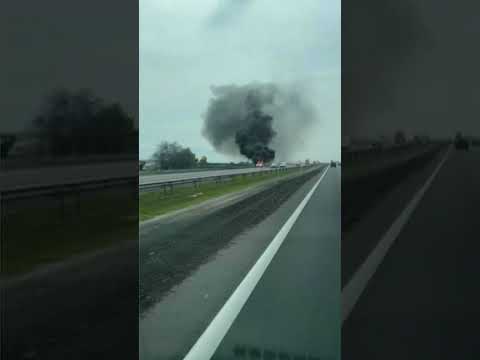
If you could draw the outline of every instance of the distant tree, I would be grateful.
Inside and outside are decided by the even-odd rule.
[[[200,167],[204,167],[208,164],[207,159],[207,157],[206,156],[202,156],[198,162],[198,164]]]
[[[127,115],[119,104],[107,104],[87,90],[82,90],[77,92],[61,89],[53,92],[45,101],[41,112],[34,120],[34,127],[48,139],[51,153],[55,155],[68,155],[101,154],[134,150],[130,140],[135,132],[133,119]]]
[[[394,136],[394,143],[397,145],[402,145],[406,143],[407,142],[405,134],[403,131],[400,130],[396,132]]]
[[[176,142],[169,142],[163,141],[158,147],[156,151],[153,156],[153,160],[156,162],[158,167],[165,170],[172,169],[183,169],[192,168],[196,166],[196,159],[195,155],[189,148],[185,148],[180,145]]]
[[[0,159],[3,159],[7,158],[8,154],[12,148],[16,141],[16,136],[14,135],[7,135],[9,136],[4,136],[0,137]]]
[[[103,144],[100,142],[96,144],[96,148],[101,150],[101,152],[115,152],[125,150],[130,143],[128,140],[132,135],[134,127],[132,118],[127,115],[120,105],[116,103],[104,106],[96,113],[93,119],[94,123],[85,133],[85,138],[96,138],[88,135],[93,131],[100,136],[100,139],[107,140]]]

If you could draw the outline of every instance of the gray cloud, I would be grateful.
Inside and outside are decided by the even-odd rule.
[[[477,19],[480,8],[479,2],[471,2],[453,7],[451,3],[432,0],[419,1],[369,0],[365,3],[352,0],[342,3],[342,21],[348,25],[343,28],[342,39],[342,88],[342,132],[352,135],[372,135],[391,134],[398,129],[403,129],[407,134],[426,133],[432,136],[452,136],[457,131],[480,135],[480,123],[473,114],[478,113],[478,80],[476,75],[480,56],[480,50],[476,44],[480,27]]]
[[[207,21],[207,26],[213,28],[221,27],[230,24],[234,21],[246,11],[249,5],[253,0],[220,0],[217,7]]]
[[[229,6],[230,2],[221,3],[217,0],[206,0],[196,6],[190,1],[176,0],[142,0],[140,7],[140,157],[148,158],[161,140],[176,141],[191,148],[198,156],[206,155],[210,161],[235,161],[241,158],[226,152],[219,152],[202,134],[204,120],[202,116],[212,95],[210,87],[214,85],[234,84],[241,86],[254,83],[267,84],[273,83],[284,88],[294,89],[304,101],[310,103],[321,121],[314,121],[309,132],[303,134],[296,140],[297,146],[292,150],[291,157],[328,159],[339,157],[340,145],[340,1],[320,0],[302,0],[301,6],[296,2],[283,2],[281,7],[276,0],[249,1],[220,27],[208,26],[213,16],[220,11],[233,11],[236,5]],[[272,141],[272,147],[283,137],[281,132]]]
[[[130,2],[120,2],[109,0],[99,2],[91,0],[79,2],[67,2],[60,0],[51,0],[39,2],[11,2],[3,8],[0,38],[9,50],[2,53],[2,65],[5,70],[0,86],[3,95],[0,100],[2,115],[1,130],[17,131],[27,127],[38,111],[44,98],[55,89],[66,88],[75,91],[84,88],[90,89],[93,93],[109,102],[119,102],[134,117],[138,120],[138,55],[136,51],[138,44],[137,32],[138,26],[136,13],[137,5]]]

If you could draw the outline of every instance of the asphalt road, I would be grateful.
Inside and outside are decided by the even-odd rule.
[[[342,359],[476,359],[480,357],[477,329],[480,318],[478,307],[480,300],[480,289],[478,285],[478,255],[480,249],[478,231],[478,207],[480,203],[480,150],[474,149],[469,152],[452,151],[432,182],[364,290],[342,328]],[[423,177],[417,188],[424,182]]]
[[[138,335],[138,285],[138,239],[126,239],[115,248],[86,255],[80,258],[51,266],[10,281],[2,279],[0,283],[1,307],[1,358],[6,360],[23,359],[70,359],[74,360],[135,358],[139,351],[134,340]]]
[[[149,247],[138,247],[138,239],[122,239],[116,234],[118,246],[45,267],[19,278],[0,279],[1,312],[1,359],[80,359],[133,358],[138,355],[136,343],[139,334],[138,310],[139,251]],[[203,224],[204,236],[200,239],[212,241],[198,244],[201,249],[215,250],[225,239],[229,240],[233,237],[247,236],[248,228],[257,228],[258,222],[267,221],[262,225],[263,237],[258,234],[246,247],[247,242],[240,242],[242,251],[233,251],[232,256],[238,260],[237,271],[247,270],[258,256],[259,247],[265,246],[271,238],[271,228],[284,221],[291,212],[288,201],[300,200],[302,193],[294,190],[307,184],[297,179],[256,197],[248,207],[245,202],[208,217],[210,222]],[[188,240],[190,230],[190,238],[199,238],[198,227],[189,227],[190,221],[174,226],[170,224],[162,229],[161,234],[168,234],[162,230],[170,229],[169,234],[178,241]],[[194,255],[177,275],[189,275],[189,269],[198,267],[199,258]],[[235,284],[225,271],[214,271],[219,276],[226,276],[224,287],[214,287],[228,294],[231,289],[226,286]],[[39,232],[37,238],[39,242],[57,231],[56,227],[52,227],[47,231]],[[199,254],[202,262],[204,254],[194,246],[193,251],[187,251],[187,256]],[[170,316],[178,315],[181,303],[176,302]],[[224,268],[235,269],[235,263],[227,261]],[[145,308],[155,309],[147,298]],[[2,237],[7,224],[1,223]],[[185,247],[180,247],[179,256],[183,256]],[[273,211],[277,217],[266,220]],[[170,325],[174,326],[183,322],[170,321]],[[181,233],[174,233],[181,228],[189,230]],[[186,287],[190,280],[184,280],[181,285]],[[167,323],[167,318],[154,324]],[[141,256],[151,257],[149,252]],[[174,278],[169,287],[176,284]],[[113,236],[107,232],[102,236]],[[64,235],[67,242],[69,233]],[[198,219],[206,219],[200,214]],[[24,171],[25,179],[29,173]],[[148,238],[141,238],[148,243]],[[239,275],[232,270],[232,275]],[[211,282],[214,277],[207,277]],[[152,295],[159,295],[153,290]]]
[[[263,353],[263,358],[273,357],[284,358],[304,357],[310,359],[340,359],[340,216],[340,168],[331,168],[313,195],[259,282],[214,355],[214,359],[228,359],[241,358],[243,354]]]
[[[121,162],[113,162],[83,165],[72,165],[45,167],[32,169],[10,170],[0,171],[0,191],[9,191],[70,184],[76,184],[95,181],[129,178],[135,178],[138,173],[138,161],[123,161]]]
[[[192,172],[170,173],[140,176],[140,180],[139,181],[140,185],[165,182],[179,180],[184,180],[198,178],[202,178],[216,176],[235,175],[242,174],[246,174],[265,171],[269,171],[273,169],[267,167],[262,168],[252,168],[236,169],[216,170],[198,171]]]
[[[141,300],[140,341],[140,359],[179,359],[185,356],[254,265],[275,236],[319,179],[320,174],[293,188],[283,188],[263,197],[256,197],[230,213],[223,211],[217,221],[209,217],[205,219],[200,218],[188,224],[171,224],[160,226],[144,235],[140,251],[140,288],[145,298]],[[259,351],[267,350],[301,355],[307,352],[320,358],[337,359],[339,352],[339,282],[340,258],[339,248],[340,206],[340,168],[334,168],[329,170],[315,191],[259,282],[231,330],[224,339],[215,358],[235,358],[231,348],[238,341]],[[173,285],[162,287],[161,282],[148,277],[148,268],[157,264],[165,268],[168,258],[158,256],[155,244],[173,241],[189,242],[190,238],[202,240],[202,249],[215,243],[203,235],[207,230],[200,227],[205,222],[215,236],[229,239],[216,249],[214,254],[205,258],[192,268],[176,269],[171,274],[184,272],[185,276]],[[271,306],[270,321],[260,325],[255,313],[268,304]],[[263,335],[259,338],[247,333],[245,326],[255,327]],[[198,261],[193,257],[189,257],[192,264]],[[296,336],[298,341],[292,341],[292,333]],[[152,281],[158,285],[151,286]]]
[[[79,184],[83,183],[108,180],[132,178],[136,178],[138,173],[138,162],[130,161],[124,161],[120,162],[113,162],[83,165],[73,165],[55,166],[30,169],[10,170],[0,171],[0,191],[6,192],[11,191],[72,184]],[[235,169],[200,171],[176,173],[170,173],[140,176],[139,181],[140,185],[165,182],[176,180],[181,180],[214,176],[245,174],[254,172],[258,172],[271,170],[268,166],[264,168],[255,168]]]

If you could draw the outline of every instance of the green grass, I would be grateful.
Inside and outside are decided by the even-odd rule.
[[[161,214],[199,203],[212,198],[244,189],[248,187],[291,174],[294,169],[276,174],[267,174],[235,178],[231,181],[219,184],[211,183],[202,184],[197,188],[188,186],[175,188],[165,194],[160,192],[141,194],[139,204],[136,200],[137,193],[131,189],[106,190],[82,193],[78,199],[75,195],[68,195],[63,207],[60,198],[48,197],[41,199],[15,200],[5,201],[2,208],[3,223],[2,236],[2,272],[7,276],[29,272],[41,266],[113,246],[125,241],[136,241],[138,234],[139,208],[141,221]]]
[[[137,240],[138,227],[137,202],[128,194],[101,192],[100,193],[84,195],[78,203],[73,197],[69,199],[66,206],[62,208],[59,201],[47,198],[42,201],[37,199],[22,205],[13,203],[9,205],[4,205],[6,226],[2,234],[2,270],[7,276],[31,271],[40,266],[64,260],[82,254],[109,247],[120,242]],[[127,204],[131,204],[130,208],[126,208]]]
[[[139,211],[140,221],[144,221],[160,215],[201,203],[207,200],[231,193],[233,193],[275,178],[280,178],[290,174],[295,171],[300,171],[294,168],[286,171],[282,171],[274,173],[258,173],[254,176],[237,176],[232,178],[232,180],[221,183],[216,183],[210,182],[201,184],[197,187],[190,185],[179,187],[174,187],[172,191],[165,191],[151,192],[140,194]]]

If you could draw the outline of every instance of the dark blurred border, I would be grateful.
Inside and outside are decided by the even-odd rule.
[[[419,202],[418,209],[414,211],[385,257],[371,278],[358,298],[342,329],[342,355],[343,359],[474,358],[479,356],[474,332],[468,328],[478,322],[477,304],[480,292],[474,285],[476,269],[472,264],[478,251],[476,210],[480,196],[477,185],[480,133],[477,102],[479,48],[473,45],[477,40],[480,27],[477,18],[480,7],[478,3],[440,2],[433,0],[417,1],[371,0],[363,1],[343,0],[342,5],[342,287],[346,287],[390,227],[437,168],[438,175]],[[440,200],[438,194],[449,194]]]
[[[138,46],[138,1],[99,1],[66,2],[59,0],[48,0],[40,2],[23,2],[9,1],[2,6],[0,37],[5,47],[2,52],[1,112],[0,131],[1,276],[1,359],[101,359],[138,358]]]

